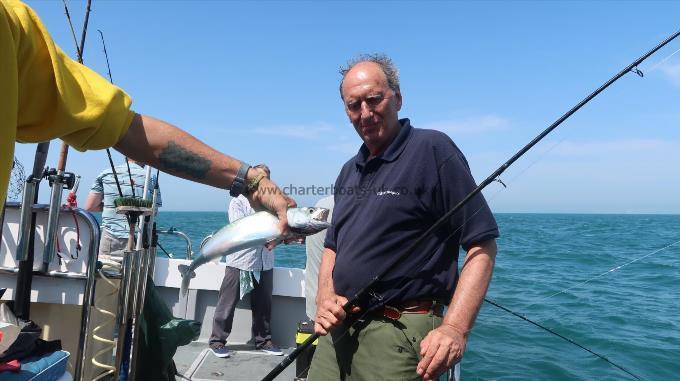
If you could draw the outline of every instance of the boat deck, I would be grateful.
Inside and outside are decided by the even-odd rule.
[[[209,349],[206,341],[196,341],[188,345],[179,347],[174,358],[179,375],[176,380],[208,381],[221,380],[260,380],[285,357],[269,355],[255,350],[254,346],[249,344],[234,344],[228,343],[227,347],[231,353],[231,358],[217,358]],[[295,379],[295,362],[283,371],[275,380],[290,381]],[[289,354],[294,348],[283,349],[285,354]]]

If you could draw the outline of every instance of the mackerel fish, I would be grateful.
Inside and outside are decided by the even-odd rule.
[[[195,277],[195,269],[204,264],[238,251],[271,243],[277,243],[287,240],[299,238],[314,234],[328,228],[330,224],[327,220],[329,213],[329,209],[313,207],[297,207],[287,209],[287,216],[290,233],[283,235],[279,227],[279,219],[273,214],[267,211],[262,211],[237,220],[227,225],[214,234],[200,250],[200,255],[192,261],[190,265],[178,265],[182,278],[180,293],[180,297],[185,297],[188,292],[190,280]]]

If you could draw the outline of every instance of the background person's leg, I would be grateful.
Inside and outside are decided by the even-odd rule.
[[[270,328],[273,282],[273,270],[260,272],[260,280],[255,282],[254,288],[251,292],[252,326],[252,334],[257,348],[269,341],[271,341],[271,332]]]
[[[217,304],[215,308],[215,313],[213,321],[212,332],[209,342],[210,344],[217,343],[225,344],[232,328],[235,308],[239,300],[239,294],[240,288],[239,283],[240,269],[227,266],[225,269],[225,274],[219,291]]]

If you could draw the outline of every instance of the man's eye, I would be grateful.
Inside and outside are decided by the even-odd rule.
[[[379,94],[381,95],[376,95],[370,96],[366,98],[366,103],[370,106],[375,106],[379,104],[383,99],[383,95]]]
[[[351,111],[356,111],[360,109],[360,102],[356,101],[351,101],[346,104],[346,107]]]

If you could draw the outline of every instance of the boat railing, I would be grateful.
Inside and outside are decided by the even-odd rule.
[[[41,272],[36,275],[58,278],[75,279],[85,281],[82,298],[81,321],[77,352],[74,362],[74,380],[80,380],[86,359],[87,348],[91,319],[91,308],[94,292],[100,231],[98,221],[88,212],[79,208],[61,207],[60,212],[60,228],[58,236],[62,244],[61,248],[70,254],[70,259],[52,260],[46,272]],[[2,237],[2,246],[0,246],[0,253],[4,252],[4,256],[0,257],[0,273],[11,274],[18,273],[18,262],[12,254],[16,249],[18,238],[18,218],[21,211],[21,204],[17,202],[6,202],[5,209],[6,217],[3,222]],[[37,213],[38,221],[37,225],[43,225],[43,230],[37,229],[35,241],[39,241],[35,246],[34,255],[35,271],[40,269],[42,265],[44,230],[49,209],[49,205],[43,204],[34,204],[31,211]],[[79,252],[80,242],[86,242],[87,246],[82,251],[87,254],[84,258],[79,255],[74,256],[73,252]],[[10,217],[13,213],[14,219]]]
[[[178,236],[184,239],[186,243],[186,259],[191,260],[193,259],[193,255],[192,244],[190,239],[188,235],[181,231],[180,231],[173,227],[168,228],[170,229],[164,230],[157,230],[157,234],[162,234],[173,235]]]

